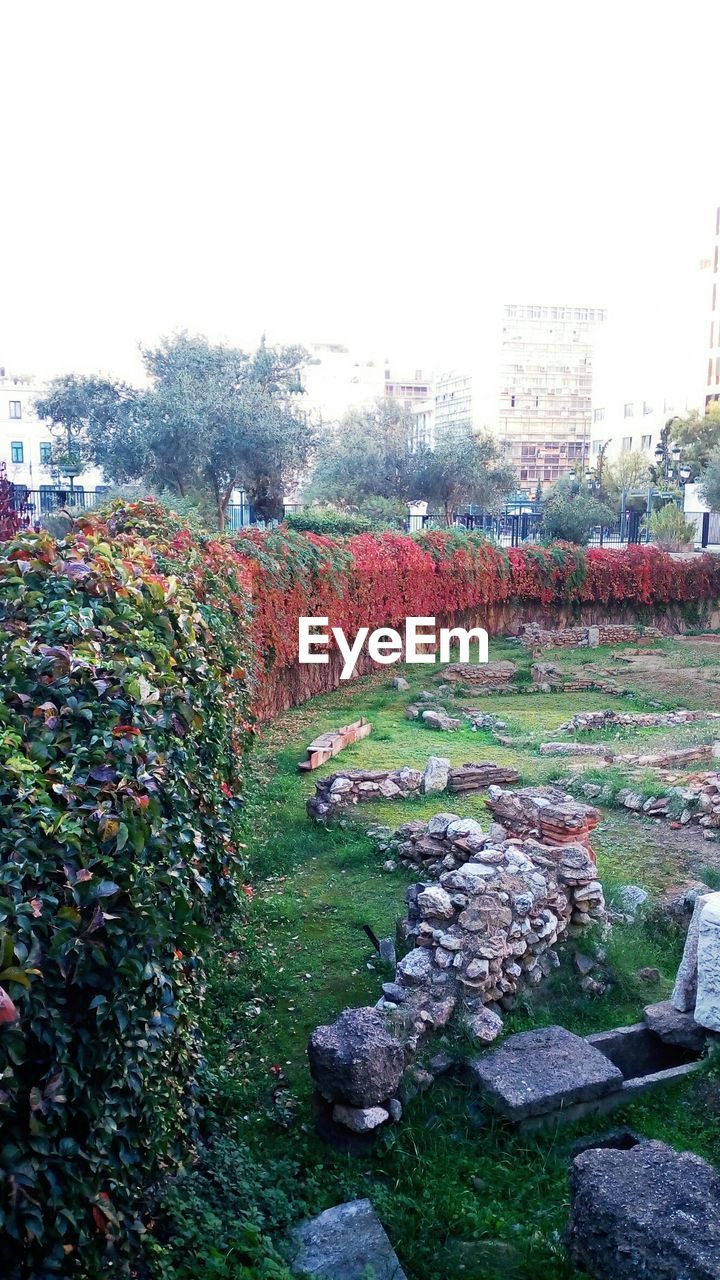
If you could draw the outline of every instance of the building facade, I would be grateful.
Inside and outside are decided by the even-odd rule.
[[[465,424],[474,425],[473,377],[471,373],[452,372],[438,375],[435,388],[435,413],[436,429],[439,435],[446,428]]]
[[[318,424],[339,422],[350,411],[367,407],[380,398],[392,397],[414,412],[417,406],[429,400],[434,394],[434,380],[420,369],[410,371],[394,369],[386,357],[361,355],[340,343],[313,343],[309,345],[310,358],[303,372],[303,380],[305,391],[301,404],[311,420]]]
[[[601,389],[594,398],[590,436],[590,466],[594,467],[602,454],[607,463],[614,463],[625,454],[642,452],[649,464],[655,461],[654,452],[661,439],[661,433],[667,422],[674,417],[684,417],[699,406],[686,399],[660,395],[640,397],[604,394]]]
[[[383,393],[387,397],[397,400],[404,408],[412,410],[419,404],[425,402],[433,395],[434,387],[434,380],[424,373],[422,369],[415,369],[412,374],[408,371],[398,373],[386,364],[384,371]]]
[[[0,365],[0,461],[5,463],[7,479],[14,485],[17,491],[27,491],[32,514],[40,514],[57,506],[57,494],[69,488],[69,480],[58,473],[52,462],[54,440],[47,423],[37,417],[34,407],[35,400],[46,392],[43,382],[28,376],[10,374]],[[93,496],[104,488],[104,476],[99,468],[89,468],[73,479],[73,489],[81,502],[86,494]]]
[[[706,409],[712,403],[720,402],[720,205],[715,212],[715,235],[711,261],[711,302],[709,326],[709,348],[707,362],[707,373],[705,397]]]
[[[607,318],[604,309],[572,306],[508,305],[504,310],[495,430],[510,463],[516,468],[521,490],[531,495],[573,469],[586,464],[589,452],[592,409],[593,349],[597,327]]]

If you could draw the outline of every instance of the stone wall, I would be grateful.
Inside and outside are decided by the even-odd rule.
[[[312,1076],[329,1109],[328,1121],[363,1134],[401,1116],[401,1092],[421,1040],[428,1031],[444,1027],[455,1014],[478,1044],[492,1042],[502,1029],[502,1012],[512,1007],[517,990],[524,984],[534,986],[559,963],[554,947],[571,933],[579,933],[604,914],[603,894],[587,839],[599,816],[597,811],[552,786],[509,791],[491,786],[487,798],[497,820],[486,832],[478,821],[447,813],[401,827],[388,847],[404,864],[422,867],[423,880],[407,889],[407,915],[399,930],[410,949],[396,967],[394,980],[383,985],[383,994],[375,1008],[347,1010],[330,1026],[315,1028],[308,1048]]]
[[[315,795],[309,798],[306,805],[308,816],[315,821],[324,821],[347,806],[378,799],[405,799],[413,795],[452,792],[466,792],[486,789],[490,786],[515,782],[520,777],[516,769],[489,763],[467,763],[461,766],[452,767],[448,758],[430,756],[424,772],[405,767],[390,771],[376,770],[349,770],[327,775],[316,782]]]
[[[597,647],[599,645],[614,645],[642,640],[654,640],[661,639],[663,634],[658,627],[616,623],[603,622],[586,626],[574,626],[550,630],[544,628],[538,623],[530,623],[522,626],[519,636],[520,642],[525,649]]]

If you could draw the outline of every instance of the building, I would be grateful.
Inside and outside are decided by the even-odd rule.
[[[421,449],[434,449],[436,440],[436,405],[433,397],[423,401],[419,401],[410,407],[410,411],[412,418],[410,433],[411,448],[415,452]]]
[[[661,439],[661,432],[670,418],[687,416],[698,405],[683,397],[658,395],[633,398],[631,394],[619,395],[607,394],[600,388],[594,398],[590,436],[590,467],[595,466],[603,451],[606,463],[614,463],[624,454],[640,452],[646,456],[648,463],[655,462],[654,452]]]
[[[720,401],[720,205],[715,212],[715,237],[710,266],[712,279],[711,288],[711,302],[709,328],[709,344],[705,398],[706,409],[712,403]]]
[[[592,402],[593,350],[597,327],[607,317],[604,309],[572,306],[509,305],[504,308],[497,401],[494,428],[506,452],[507,459],[517,470],[521,489],[531,495],[579,465],[585,465],[589,450]]]
[[[420,404],[429,400],[433,394],[433,378],[424,375],[422,370],[398,371],[392,368],[387,358],[362,355],[339,343],[312,343],[309,347],[310,357],[303,374],[305,393],[302,404],[310,420],[318,424],[338,422],[351,410],[364,408],[383,397],[394,397],[406,408],[413,410]]]
[[[415,369],[412,375],[407,371],[399,375],[386,365],[384,369],[384,379],[383,394],[398,401],[404,408],[412,410],[418,404],[426,401],[433,395],[434,385],[434,379],[424,374],[422,369]]]
[[[471,373],[451,372],[438,375],[435,387],[435,421],[438,434],[449,427],[467,424],[474,425],[473,377]]]
[[[69,489],[69,479],[58,472],[52,465],[54,439],[46,422],[39,419],[34,409],[34,401],[47,390],[43,383],[29,376],[11,375],[0,365],[0,462],[5,462],[7,479],[19,490],[27,492],[30,515],[51,510],[58,505],[58,495]],[[104,488],[104,478],[100,469],[91,467],[73,479],[73,488],[80,501]]]

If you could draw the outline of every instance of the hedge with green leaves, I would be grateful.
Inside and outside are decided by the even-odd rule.
[[[60,543],[45,533],[18,535],[0,549],[0,656],[4,677],[0,710],[0,1031],[0,1273],[5,1278],[97,1275],[108,1262],[121,1273],[137,1243],[136,1193],[161,1170],[173,1168],[198,1123],[198,1045],[191,1013],[202,993],[202,954],[215,912],[232,902],[242,871],[233,834],[239,811],[240,763],[250,735],[247,596],[239,561],[221,543],[194,538],[156,504],[143,503],[82,525]]]

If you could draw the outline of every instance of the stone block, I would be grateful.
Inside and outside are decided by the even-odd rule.
[[[667,1000],[647,1005],[644,1010],[644,1018],[647,1025],[664,1043],[683,1047],[695,1052],[702,1052],[706,1037],[704,1029],[697,1024],[692,1012],[676,1010],[671,1001]]]
[[[700,921],[704,907],[713,895],[709,893],[698,895],[695,900],[693,912],[687,934],[682,959],[677,972],[675,985],[670,999],[674,1008],[681,1012],[694,1011],[697,997],[697,964]]]
[[[374,1280],[407,1280],[396,1254],[369,1200],[362,1199],[335,1206],[295,1229],[291,1235],[293,1254],[291,1269],[297,1275],[309,1275],[319,1280],[363,1280],[370,1274]]]
[[[703,1027],[716,1032],[720,1032],[720,892],[709,895],[700,917],[698,941],[697,974],[697,999],[695,1007],[695,1021]]]
[[[720,1180],[711,1165],[691,1153],[679,1153],[660,1141],[638,1142],[629,1149],[591,1148],[576,1157],[571,1168],[571,1214],[566,1240],[571,1262],[595,1280],[712,1280],[720,1276]]]
[[[376,1106],[395,1094],[404,1066],[404,1053],[400,1042],[388,1032],[382,1013],[372,1008],[357,1008],[344,1011],[332,1025],[316,1027],[309,1038],[308,1051],[311,1074],[320,1093],[329,1101],[337,1101],[361,1108]]]
[[[430,756],[423,773],[420,788],[424,794],[434,794],[444,792],[447,787],[451,763],[449,758]]]
[[[473,1060],[469,1065],[472,1078],[489,1104],[506,1118],[518,1122],[528,1117],[544,1114],[578,1102],[591,1101],[621,1088],[623,1080],[622,1072],[597,1049],[582,1038],[557,1025],[511,1035],[500,1047]]]

